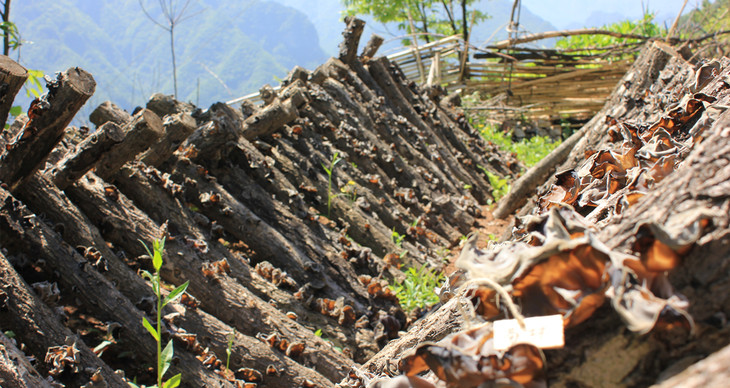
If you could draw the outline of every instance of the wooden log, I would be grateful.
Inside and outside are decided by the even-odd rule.
[[[11,331],[26,345],[26,353],[35,357],[38,363],[36,367],[46,374],[53,367],[45,362],[46,353],[50,347],[67,345],[67,340],[74,343],[79,353],[78,372],[64,377],[68,379],[65,383],[74,386],[80,386],[89,382],[93,374],[98,370],[103,380],[108,384],[121,387],[125,385],[121,378],[93,353],[90,348],[73,333],[61,323],[59,315],[41,301],[31,288],[17,273],[4,254],[0,251],[0,279],[2,286],[1,291],[4,295],[2,308],[0,308],[0,318],[3,323],[2,331]],[[32,369],[28,371],[26,362],[20,362],[24,367],[18,368],[19,372],[25,370],[28,375],[20,376],[32,382],[38,380],[39,376],[35,376]],[[4,224],[7,220],[4,216],[0,223]],[[7,386],[15,386],[6,381]],[[29,386],[48,386],[34,384]],[[0,195],[6,196],[7,192]]]
[[[461,314],[459,303],[464,303],[457,298],[453,298],[449,301],[410,327],[407,334],[389,342],[382,350],[363,365],[362,369],[376,375],[386,374],[391,375],[396,375],[400,373],[398,369],[399,362],[403,355],[425,341],[438,341],[450,334],[464,329],[468,323]]]
[[[48,222],[68,244],[81,251],[91,264],[113,284],[123,294],[136,306],[144,306],[148,310],[153,296],[152,291],[148,284],[128,266],[121,259],[107,244],[96,227],[66,195],[63,191],[54,185],[47,174],[37,173],[18,188],[17,196],[36,214],[43,214]],[[103,125],[115,125],[110,122]]]
[[[363,50],[360,57],[365,63],[370,59],[374,58],[378,50],[383,43],[384,42],[384,38],[376,34],[373,34],[368,41]]]
[[[172,95],[166,95],[159,93],[155,93],[150,98],[145,107],[155,113],[163,119],[166,115],[178,113],[191,113],[194,111],[195,107],[191,104],[175,100]]]
[[[305,379],[320,387],[334,387],[333,382],[329,380],[316,371],[297,362],[278,349],[253,336],[249,336],[237,331],[233,337],[232,346],[228,347],[229,339],[235,329],[200,309],[192,310],[186,310],[177,305],[173,307],[176,311],[166,316],[165,320],[174,325],[196,335],[203,346],[208,347],[217,355],[225,355],[227,350],[231,351],[230,369],[235,371],[241,368],[253,369],[261,373],[263,378],[260,384],[267,387],[296,387],[305,385]],[[266,372],[271,366],[275,369],[276,373]],[[292,339],[295,343],[299,339]]]
[[[51,388],[50,383],[43,378],[27,358],[26,354],[18,349],[14,341],[9,338],[2,332],[0,332],[0,384],[20,388],[32,388],[36,387]]]
[[[264,108],[255,113],[243,122],[243,137],[250,140],[267,135],[279,129],[284,125],[292,121],[298,117],[298,108],[305,104],[308,100],[303,90],[291,90],[291,97],[281,101],[276,99]]]
[[[17,94],[20,90],[28,77],[28,70],[3,54],[0,58],[0,122],[4,125],[7,121],[8,115]]]
[[[117,290],[112,283],[101,275],[93,265],[62,240],[51,228],[41,221],[36,219],[21,202],[16,200],[6,191],[0,188],[0,202],[5,203],[0,210],[0,237],[4,242],[3,246],[11,252],[26,254],[32,252],[40,261],[43,270],[56,275],[61,289],[75,292],[74,296],[79,302],[79,306],[100,320],[120,323],[124,330],[119,333],[118,344],[135,350],[135,354],[150,361],[156,358],[156,344],[142,324],[143,313]],[[175,354],[181,361],[171,367],[171,371],[183,373],[183,379],[197,386],[204,386],[221,383],[220,377],[207,371],[195,357],[181,352]]]
[[[213,240],[217,237],[223,238],[225,231],[220,226],[201,214],[188,209],[180,200],[171,195],[169,189],[171,180],[160,179],[163,173],[142,165],[126,164],[114,178],[118,189],[133,201],[158,224],[167,223],[169,229],[189,240],[210,241],[205,252],[197,252],[202,261],[213,262],[225,259],[230,267],[230,276],[238,282],[245,285],[255,295],[265,300],[275,300],[280,311],[293,311],[299,316],[300,320],[327,333],[342,333],[346,339],[341,342],[354,349],[357,357],[358,345],[355,341],[355,334],[350,326],[341,326],[335,321],[310,308],[294,298],[291,291],[279,289],[270,282],[257,274],[249,265],[219,243]],[[319,257],[326,248],[324,243],[305,233],[307,225],[297,223],[290,228],[282,231],[292,239],[300,239],[308,241],[304,248],[306,254],[312,257]],[[298,218],[282,210],[283,206],[278,206],[275,210],[263,209],[272,213],[281,213],[283,217],[293,220]],[[345,293],[339,290],[335,290],[327,296],[335,299]],[[240,185],[249,188],[257,184],[246,179]],[[238,182],[241,178],[240,174],[229,174],[231,180]],[[258,250],[258,242],[254,240],[249,246],[252,250]],[[265,198],[258,195],[253,201]],[[270,193],[266,193],[266,197],[270,199]],[[349,279],[356,282],[355,277]],[[161,200],[167,197],[171,200]],[[338,256],[333,252],[332,257]]]
[[[124,135],[124,140],[112,148],[99,159],[96,166],[95,173],[100,177],[105,179],[110,177],[119,170],[123,164],[133,159],[138,154],[145,150],[163,135],[164,129],[162,121],[157,114],[148,109],[144,109],[133,117],[132,121],[126,124],[123,129]]]
[[[175,113],[165,117],[163,121],[164,129],[164,135],[148,150],[141,155],[140,160],[148,165],[157,167],[170,158],[183,141],[195,131],[196,127],[195,119],[187,113]]]
[[[349,17],[345,17],[346,28],[342,34],[344,38],[343,42],[340,43],[339,50],[339,55],[338,57],[343,63],[348,64],[352,63],[357,57],[357,51],[361,35],[365,26],[365,22],[360,19],[347,16]]]
[[[96,84],[91,74],[79,68],[72,68],[59,74],[55,81],[48,83],[49,92],[32,103],[29,112],[30,119],[8,148],[0,160],[0,181],[6,184],[11,191],[15,190],[23,180],[30,176],[42,166],[49,153],[61,139],[65,128],[79,109],[94,92]]]
[[[212,279],[202,275],[202,265],[206,260],[199,252],[200,248],[194,248],[180,238],[167,241],[162,276],[168,283],[179,284],[186,280],[190,280],[189,293],[201,301],[200,307],[220,320],[236,327],[239,332],[253,337],[259,332],[267,334],[278,332],[283,338],[300,340],[307,343],[307,349],[302,362],[306,365],[312,365],[318,372],[332,381],[340,381],[353,363],[347,357],[331,348],[329,344],[298,323],[291,320],[286,315],[252,293],[247,288],[225,273],[218,274]],[[121,247],[130,254],[141,257],[147,253],[137,240],[149,241],[159,237],[160,227],[121,193],[111,204],[104,192],[103,181],[90,172],[67,189],[69,196],[101,230],[105,239]]]
[[[663,381],[658,382],[651,388],[669,388],[674,387],[695,388],[710,387],[714,386],[719,387],[727,383],[730,379],[730,345],[714,353],[708,357],[694,364],[685,370]]]
[[[107,121],[80,143],[76,147],[73,151],[69,153],[51,169],[50,174],[53,178],[53,183],[62,190],[67,187],[93,168],[95,167],[100,158],[115,146],[123,141],[125,137],[125,133],[121,127],[112,121]]]
[[[98,127],[99,127],[108,122],[112,122],[120,126],[124,125],[132,119],[131,115],[110,101],[105,101],[94,110],[89,117],[89,120]]]
[[[236,142],[240,136],[243,123],[243,116],[241,112],[235,109],[228,104],[219,102],[214,104],[207,110],[202,119],[206,123],[198,127],[183,143],[179,148],[189,154],[190,159],[202,159],[219,160],[228,148],[227,144]]]

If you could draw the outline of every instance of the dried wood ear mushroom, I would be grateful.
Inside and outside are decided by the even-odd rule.
[[[477,387],[484,383],[499,381],[508,385],[528,387],[545,387],[544,367],[545,363],[541,350],[531,345],[523,344],[517,345],[504,352],[496,351],[493,346],[493,335],[491,323],[487,323],[479,327],[451,335],[436,343],[422,343],[413,353],[402,360],[401,367],[406,376],[414,376],[429,369],[450,387]]]

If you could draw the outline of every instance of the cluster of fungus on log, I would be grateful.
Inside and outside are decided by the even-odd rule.
[[[261,333],[257,333],[256,338],[269,345],[272,349],[276,349],[282,352],[289,357],[295,359],[302,355],[306,347],[303,342],[290,341],[285,338],[280,338],[279,334],[274,332],[268,335]]]
[[[539,212],[544,213],[553,207],[567,204],[592,221],[599,222],[609,220],[613,214],[619,215],[675,170],[695,143],[701,141],[706,122],[699,120],[706,108],[705,105],[716,101],[715,97],[708,96],[701,93],[696,93],[685,101],[652,124],[645,125],[617,120],[609,116],[606,119],[609,136],[614,143],[622,141],[611,148],[590,153],[582,164],[577,168],[559,173],[555,184],[538,200]]]
[[[279,287],[283,286],[291,288],[296,288],[297,286],[296,281],[289,276],[286,272],[280,269],[275,267],[267,261],[263,261],[255,265],[255,271],[262,277],[276,286]]]
[[[217,278],[221,275],[230,273],[231,268],[229,264],[226,259],[222,259],[214,262],[208,262],[204,263],[201,269],[202,272],[205,277],[213,279]]]
[[[52,376],[58,376],[69,367],[73,373],[78,373],[78,364],[80,361],[80,353],[74,341],[72,344],[59,346],[49,347],[45,356],[45,363],[52,366],[48,373]]]
[[[226,368],[225,363],[216,356],[208,347],[204,347],[198,340],[197,334],[187,332],[168,321],[167,323],[171,330],[173,339],[195,355],[196,359],[201,362],[204,366],[233,384],[237,387],[248,388],[255,388],[261,380],[261,372],[253,371],[258,373],[258,379],[255,374],[249,373],[240,369],[234,373],[234,372]]]

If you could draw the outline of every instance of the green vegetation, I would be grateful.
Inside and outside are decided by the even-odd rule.
[[[327,202],[327,217],[330,218],[331,206],[332,200],[340,194],[334,194],[332,190],[332,176],[335,168],[337,164],[343,159],[339,157],[339,152],[335,152],[333,155],[329,165],[321,164],[328,176]]]
[[[406,278],[401,284],[395,283],[388,286],[396,295],[402,308],[409,313],[419,308],[423,308],[431,306],[439,302],[439,298],[434,289],[439,286],[443,279],[443,275],[438,271],[429,269],[424,265],[418,269],[411,267],[405,271]]]
[[[492,173],[481,166],[477,166],[485,173],[489,181],[492,188],[492,196],[495,202],[497,202],[509,192],[510,188],[508,177],[502,178]]]
[[[342,195],[347,198],[351,206],[357,199],[357,185],[355,181],[349,180],[346,185],[340,188],[340,194],[337,195]]]
[[[556,148],[560,143],[560,141],[554,141],[546,136],[534,136],[528,139],[524,139],[517,142],[513,141],[510,134],[501,131],[496,126],[480,123],[473,124],[480,119],[478,117],[472,120],[473,125],[479,130],[481,135],[485,140],[498,146],[499,148],[512,153],[528,168],[536,164]]]
[[[399,249],[402,248],[402,243],[406,235],[402,235],[395,231],[395,227],[393,227],[391,235],[391,240]]]
[[[155,340],[157,344],[157,383],[156,387],[163,388],[173,388],[179,386],[181,382],[181,374],[175,375],[163,383],[163,377],[171,364],[174,352],[172,339],[168,342],[164,349],[162,349],[162,332],[161,328],[162,316],[162,309],[171,302],[182,296],[187,288],[189,281],[187,281],[173,290],[166,296],[162,299],[161,287],[162,283],[159,273],[163,263],[162,255],[164,250],[164,238],[161,240],[153,240],[153,247],[154,253],[150,252],[147,246],[144,242],[140,241],[151,258],[155,272],[151,274],[149,271],[143,270],[141,276],[150,281],[157,299],[156,314],[157,312],[156,329],[144,316],[142,323]],[[130,386],[137,387],[136,384],[130,383]]]
[[[730,29],[730,12],[728,12],[730,4],[727,0],[718,0],[712,1],[706,0],[702,0],[701,4],[696,8],[681,17],[678,25],[681,38],[696,38],[707,34]],[[730,41],[730,35],[723,35],[716,38],[720,43],[719,48],[726,53],[728,52],[727,42]]]
[[[138,0],[109,2],[103,1],[40,0],[31,2],[14,2],[13,17],[25,40],[34,42],[22,46],[21,64],[51,74],[78,65],[93,74],[98,86],[96,92],[78,117],[87,117],[97,105],[108,99],[130,112],[136,105],[144,105],[152,93],[174,94],[174,83],[169,32],[152,25],[141,10]],[[296,65],[311,69],[326,61],[327,56],[319,46],[315,26],[299,12],[273,1],[215,2],[190,2],[192,20],[182,22],[174,31],[179,101],[192,101],[203,108],[217,101],[226,101],[256,91],[276,76],[283,77]],[[164,16],[154,0],[143,0],[152,17],[166,25]],[[206,9],[201,14],[193,13],[200,8]],[[19,103],[27,108],[27,100]]]
[[[226,351],[226,370],[229,370],[230,360],[231,355],[232,353],[231,349],[235,338],[236,333],[236,329],[234,328],[232,332],[230,333],[228,337],[228,341]]]
[[[607,35],[577,35],[559,39],[556,43],[556,48],[563,49],[586,49],[585,54],[591,53],[589,49],[601,48],[631,43],[638,43],[642,40],[624,38],[620,38]],[[642,18],[635,21],[626,20],[601,27],[602,29],[623,34],[641,35],[647,37],[652,37],[659,36],[667,32],[654,22],[654,13],[645,10]],[[576,53],[582,53],[581,50]]]
[[[20,56],[19,51],[23,42],[20,36],[20,33],[16,24],[8,20],[9,16],[9,6],[5,8],[8,12],[0,13],[3,21],[0,24],[0,36],[3,40],[3,52],[5,56],[9,55],[11,51],[18,51],[18,57]],[[28,77],[23,87],[28,97],[37,98],[43,93],[43,85],[41,82],[44,76],[43,71],[28,69]],[[23,109],[21,105],[13,105],[9,111],[8,123],[5,123],[4,128],[9,127],[9,123],[16,117],[23,113]],[[8,5],[10,0],[6,0]]]
[[[475,8],[476,0],[462,0],[458,1],[450,0],[424,0],[420,1],[408,0],[374,1],[368,0],[343,0],[343,4],[347,7],[348,15],[372,15],[376,21],[384,23],[397,23],[398,29],[406,34],[410,33],[410,18],[416,33],[426,42],[431,42],[430,34],[447,35],[461,34],[465,41],[469,41],[469,32],[474,25],[489,18],[486,14]]]

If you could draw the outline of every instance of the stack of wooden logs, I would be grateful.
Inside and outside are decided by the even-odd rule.
[[[349,18],[340,55],[311,72],[296,67],[277,94],[270,94],[263,107],[232,107],[218,102],[205,111],[158,94],[132,115],[107,102],[98,107],[89,119],[97,126],[90,134],[67,125],[96,88],[92,75],[79,68],[68,69],[48,84],[48,93],[33,103],[0,137],[0,323],[1,327],[0,380],[19,387],[43,386],[55,381],[71,386],[123,386],[125,377],[151,384],[157,345],[141,323],[154,315],[154,296],[150,285],[138,273],[153,268],[143,244],[166,236],[162,280],[171,285],[191,282],[183,299],[164,308],[164,341],[175,340],[175,355],[169,374],[182,373],[183,386],[333,386],[354,366],[367,360],[409,323],[385,285],[403,278],[403,268],[441,265],[443,252],[471,230],[484,205],[493,198],[485,170],[504,177],[520,171],[520,164],[484,141],[437,90],[422,91],[385,58],[372,58],[380,40],[372,40],[361,57],[356,54],[363,23]],[[0,119],[4,120],[28,72],[5,56],[0,60]],[[231,350],[230,373],[225,372],[226,349]]]

